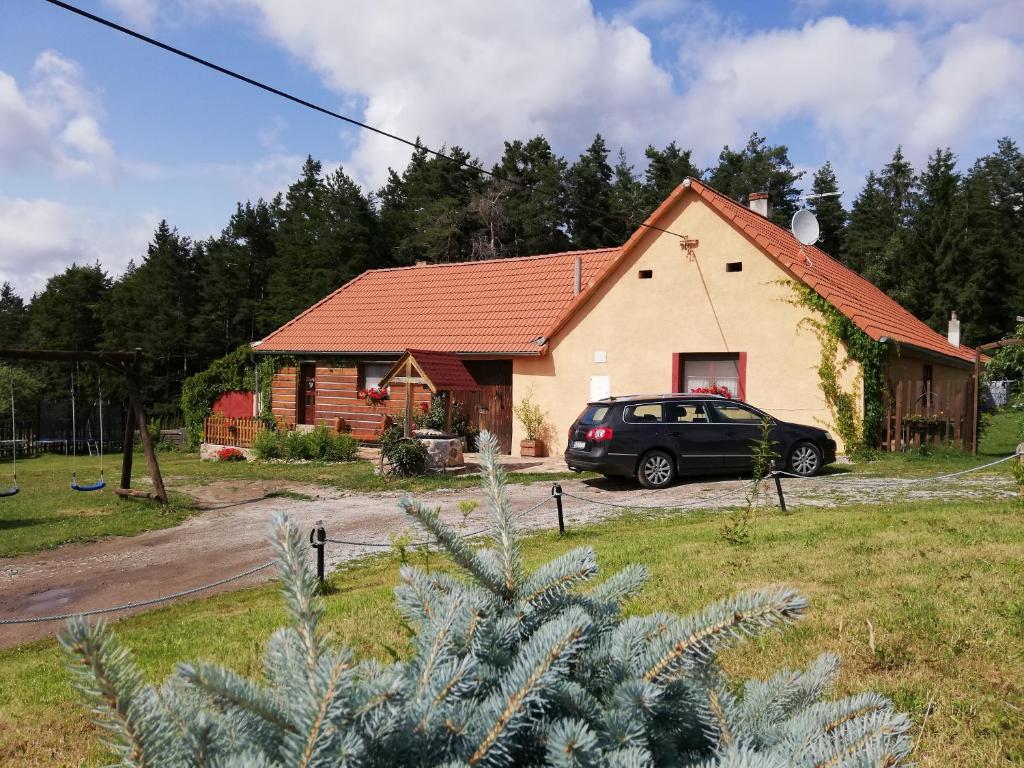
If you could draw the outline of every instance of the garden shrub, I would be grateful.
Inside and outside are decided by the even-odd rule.
[[[529,572],[493,436],[481,435],[482,492],[490,509],[491,537],[481,549],[440,520],[439,511],[407,500],[402,505],[444,550],[453,567],[437,573],[404,564],[395,593],[397,609],[413,635],[408,659],[386,663],[332,647],[322,627],[325,598],[318,594],[303,533],[283,515],[275,515],[271,533],[290,624],[269,636],[262,671],[251,679],[214,663],[180,664],[166,684],[157,689],[103,622],[91,626],[83,616],[71,619],[60,637],[77,689],[85,695],[93,720],[123,766],[300,766],[316,767],[534,766],[605,767],[700,766],[726,768],[900,766],[911,753],[910,720],[881,695],[865,691],[839,700],[825,697],[838,676],[839,658],[826,652],[801,670],[781,670],[767,680],[731,680],[719,664],[720,651],[799,621],[807,611],[807,599],[787,587],[747,590],[684,618],[667,613],[625,616],[625,603],[642,591],[649,572],[633,564],[593,585],[600,571],[592,547],[576,547]],[[755,642],[749,652],[768,660],[778,649]]]
[[[379,445],[385,472],[390,475],[405,477],[421,475],[425,472],[427,460],[427,449],[421,441],[404,437],[404,422],[400,420],[381,431]]]
[[[252,446],[256,457],[262,460],[281,459],[296,461],[302,460],[326,462],[343,462],[354,461],[357,457],[358,443],[350,434],[336,433],[323,426],[319,426],[309,431],[263,431],[258,434]]]
[[[253,442],[252,448],[256,457],[261,460],[283,459],[281,433],[269,430],[265,430],[258,433]]]
[[[399,441],[390,455],[386,457],[389,464],[389,474],[404,477],[423,475],[426,469],[428,453],[424,444],[417,439],[403,439]]]

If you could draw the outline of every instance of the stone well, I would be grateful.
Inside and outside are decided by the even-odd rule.
[[[440,471],[460,467],[464,464],[463,451],[463,443],[461,437],[434,430],[425,429],[413,431],[413,436],[425,445],[427,452],[427,470],[432,471]]]

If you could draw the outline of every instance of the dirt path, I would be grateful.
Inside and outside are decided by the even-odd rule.
[[[390,535],[407,528],[415,540],[423,537],[398,506],[403,493],[353,493],[297,484],[227,481],[180,489],[198,498],[202,512],[175,528],[88,543],[74,544],[36,554],[0,559],[0,618],[45,616],[110,607],[170,594],[232,576],[272,559],[265,531],[272,512],[284,510],[306,530],[322,519],[330,538],[388,544]],[[563,480],[566,526],[576,526],[620,513],[623,506],[716,509],[740,504],[749,481],[695,481],[654,493],[621,482]],[[866,502],[874,503],[935,498],[1003,498],[1017,495],[1010,478],[970,475],[938,484],[879,478],[834,477],[817,480],[784,480],[787,502],[792,506]],[[549,482],[512,487],[513,508],[526,529],[556,528],[557,520]],[[417,499],[442,509],[442,518],[457,525],[463,521],[457,503],[464,499],[480,499],[479,491],[467,489],[419,494]],[[0,647],[8,647],[55,634],[62,622],[0,625]],[[326,549],[328,566],[381,549],[332,544]],[[198,597],[256,584],[273,578],[273,567],[237,581],[200,593]],[[467,531],[485,527],[486,512],[482,505],[465,521]],[[268,492],[284,488],[308,495],[310,500],[265,496]],[[105,616],[110,621],[146,609],[135,609]],[[775,505],[774,489],[764,503]]]

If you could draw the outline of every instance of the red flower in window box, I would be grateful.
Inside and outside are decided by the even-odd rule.
[[[375,387],[370,387],[359,391],[358,396],[363,399],[368,403],[372,405],[389,400],[389,394],[386,390]]]
[[[699,387],[691,389],[690,392],[696,394],[707,394],[718,395],[730,399],[732,398],[732,394],[728,387],[720,385],[713,385],[706,387]]]

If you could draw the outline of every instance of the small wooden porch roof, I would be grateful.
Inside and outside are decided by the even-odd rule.
[[[403,355],[380,381],[379,387],[383,389],[393,383],[426,385],[432,393],[447,391],[474,391],[480,388],[459,357],[453,353],[408,349]]]

